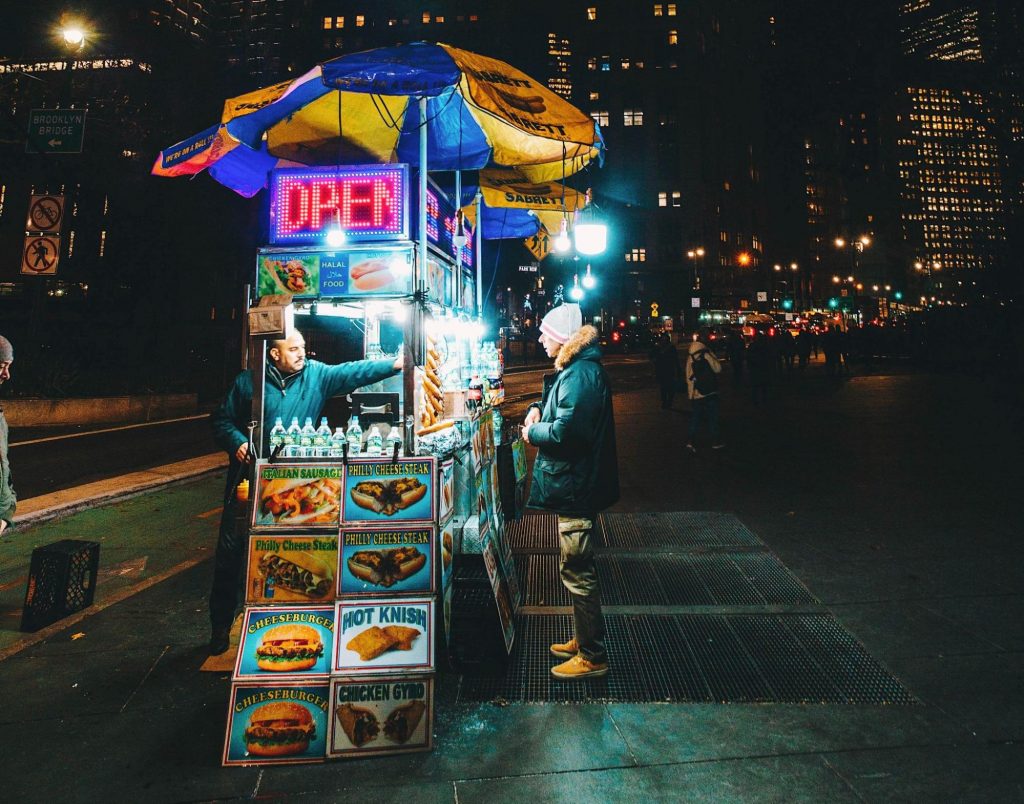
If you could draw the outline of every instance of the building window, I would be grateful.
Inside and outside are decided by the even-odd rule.
[[[589,91],[589,100],[594,101],[599,100],[600,96],[600,93],[596,91]]]
[[[323,19],[323,30],[330,30],[333,26],[333,18],[329,16],[325,16]]]
[[[469,21],[472,23],[477,23],[479,19],[478,15],[474,14],[470,14],[472,15],[469,15]]]
[[[356,27],[363,27],[365,24],[365,15],[356,15],[355,19],[355,23]]]
[[[640,109],[625,109],[623,113],[624,118],[623,122],[625,126],[639,126],[643,125],[643,111]]]
[[[630,69],[631,65],[631,61],[626,58],[622,58],[620,64],[621,70],[626,70]]]
[[[727,181],[726,180],[723,184],[723,188],[726,192],[731,190],[731,183]]]
[[[625,262],[646,262],[646,248],[634,248],[625,253]]]
[[[668,195],[667,192],[658,192],[658,207],[667,207],[668,202],[667,199]]]
[[[663,16],[664,8],[663,4],[653,4],[653,14],[655,17],[659,17]]]
[[[105,246],[106,242],[107,234],[106,230],[101,230],[100,237],[99,247],[99,251],[98,256],[103,258],[105,251]]]
[[[430,24],[431,20],[431,16],[430,12],[423,12],[422,17],[422,24]]]
[[[434,20],[436,24],[444,24],[446,18],[442,15],[437,15]]]
[[[605,110],[600,111],[592,111],[590,115],[601,127],[609,127],[609,113]]]
[[[597,17],[597,7],[586,7],[586,19],[589,21],[596,21]]]
[[[726,231],[720,231],[720,241],[723,243],[728,244],[729,240],[729,233]]]
[[[345,16],[335,16],[335,28],[339,29],[343,29],[345,26]]]
[[[673,3],[669,3],[671,4],[667,4],[667,16],[677,16],[677,4]]]
[[[672,203],[672,207],[681,207],[681,191],[672,191],[671,195]]]
[[[593,71],[597,70],[597,59],[594,57],[592,57],[587,59],[587,69]]]
[[[674,46],[678,44],[678,30],[669,30],[667,37],[667,43]]]

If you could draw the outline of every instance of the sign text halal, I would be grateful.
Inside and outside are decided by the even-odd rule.
[[[26,153],[78,153],[82,151],[86,113],[85,109],[34,109],[30,111]]]

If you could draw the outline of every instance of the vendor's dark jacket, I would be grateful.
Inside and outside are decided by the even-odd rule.
[[[555,364],[556,372],[544,377],[544,388],[541,403],[541,420],[529,429],[529,441],[539,449],[533,469],[529,506],[568,516],[592,517],[618,500],[619,492],[616,445],[610,384],[601,360],[597,329],[588,325],[577,331],[559,351]]]
[[[14,514],[16,507],[16,497],[11,479],[10,465],[8,461],[8,426],[1,407],[0,410],[0,519],[7,521],[9,525],[13,525]]]
[[[307,360],[302,370],[283,378],[272,364],[267,363],[264,393],[264,421],[261,456],[268,457],[269,433],[276,419],[280,417],[286,428],[295,416],[302,425],[306,417],[318,418],[327,400],[335,395],[350,393],[358,388],[378,382],[395,374],[394,359],[356,361],[337,365],[328,365],[315,360]],[[247,425],[252,415],[253,380],[251,371],[242,371],[235,379],[224,400],[211,416],[211,422],[216,442],[230,455],[232,464],[229,477],[238,472],[234,455],[240,445],[247,441]]]

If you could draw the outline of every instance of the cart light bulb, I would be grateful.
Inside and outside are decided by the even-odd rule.
[[[575,301],[579,301],[583,299],[584,294],[582,289],[578,286],[574,286],[569,292],[570,298]]]
[[[326,241],[329,246],[334,247],[339,247],[345,244],[347,238],[344,230],[338,227],[333,227],[326,233]]]

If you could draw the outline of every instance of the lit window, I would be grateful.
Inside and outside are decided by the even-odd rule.
[[[678,30],[670,30],[668,33],[668,45],[678,45]]]
[[[609,127],[609,113],[605,110],[600,111],[592,111],[590,116],[602,127]]]
[[[631,65],[631,60],[624,58],[621,61],[620,66],[622,70],[626,70],[630,69]]]
[[[589,93],[589,100],[599,100],[600,94],[600,93],[596,91],[592,91],[590,92]]]
[[[667,192],[658,192],[658,207],[667,207]]]
[[[640,109],[625,109],[623,113],[624,117],[624,126],[641,126],[643,123],[643,111]]]
[[[597,7],[587,7],[586,12],[586,17],[588,21],[595,21],[597,18]]]
[[[729,243],[729,233],[726,231],[720,231],[720,241],[724,243]]]
[[[681,191],[673,191],[671,195],[672,197],[672,207],[681,207]]]
[[[323,19],[323,30],[329,30],[332,28],[333,22],[332,18],[326,15]]]
[[[355,23],[356,27],[363,27],[365,24],[365,15],[356,15],[355,19]]]
[[[335,28],[342,29],[345,27],[345,16],[336,16],[335,19]]]
[[[731,183],[727,181],[726,180],[723,184],[723,188],[726,192],[731,190]]]
[[[431,20],[431,16],[430,12],[424,12],[422,15],[422,24],[430,24]]]
[[[445,20],[445,17],[441,15],[435,17],[435,23],[438,24],[444,24]]]
[[[677,12],[677,4],[671,3],[667,5],[667,16],[676,16]]]
[[[105,252],[105,248],[107,233],[105,230],[102,230],[100,234],[99,252],[98,256],[103,257]]]
[[[592,57],[587,59],[587,66],[588,70],[595,71],[597,68],[597,59],[594,57]]]
[[[659,17],[663,16],[664,10],[663,4],[654,4],[653,9],[653,13],[655,17]]]
[[[470,16],[469,14],[469,21],[472,23],[478,22],[479,17],[475,14],[471,14]]]
[[[634,248],[624,254],[625,261],[630,262],[646,262],[646,248]]]

